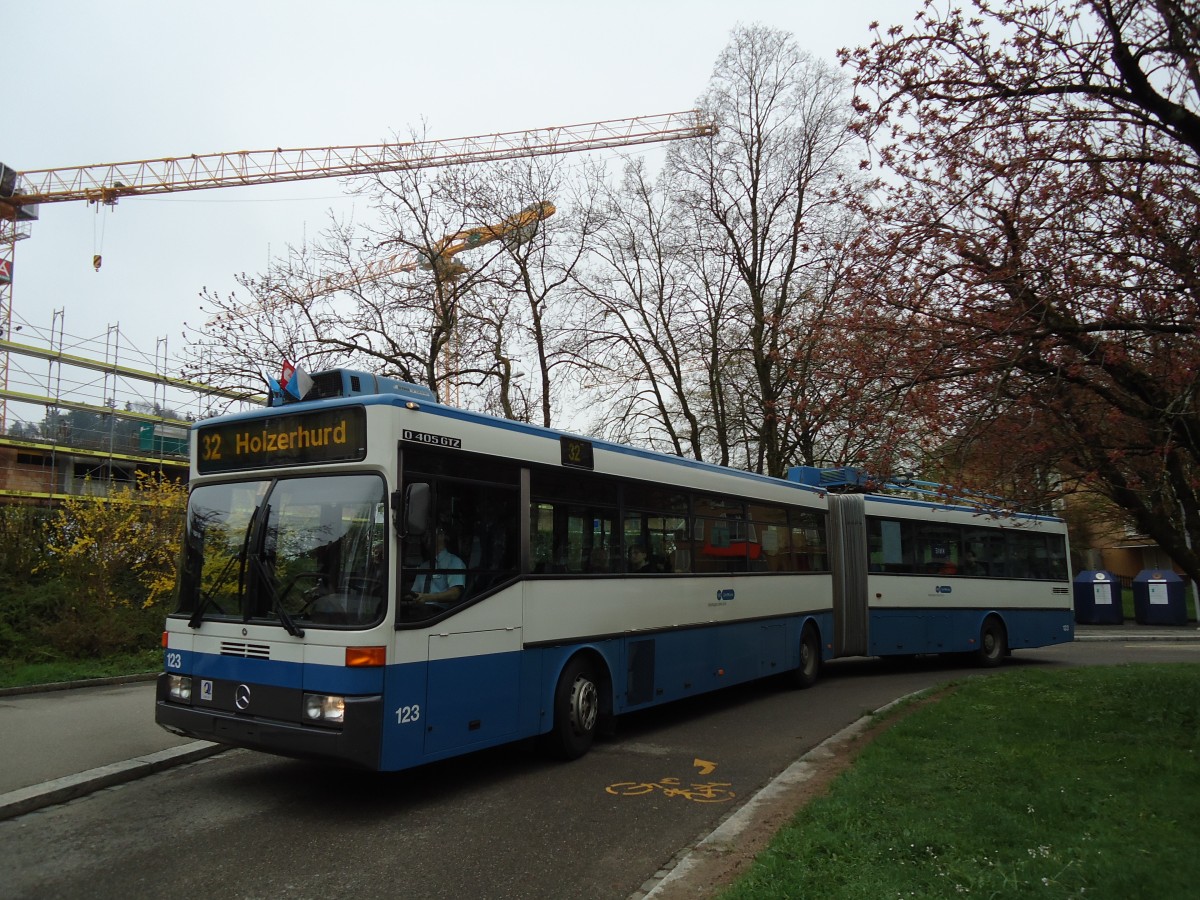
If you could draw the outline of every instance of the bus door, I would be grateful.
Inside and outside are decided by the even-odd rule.
[[[427,711],[424,750],[426,754],[436,754],[477,744],[483,746],[511,739],[518,727],[522,632],[519,626],[466,632],[441,631],[429,635],[428,654]],[[445,624],[452,627],[456,620],[450,619]]]
[[[862,494],[829,494],[829,545],[833,582],[834,656],[867,655],[869,645],[868,574],[868,553],[865,514],[865,502]]]
[[[425,485],[429,496],[427,516],[419,529],[408,529],[402,548],[397,624],[413,629],[413,638],[425,641],[425,690],[421,721],[423,752],[426,756],[444,756],[455,750],[491,745],[515,738],[518,729],[523,663],[520,592],[511,589],[516,580],[519,543],[519,469],[510,461],[442,449],[402,446],[405,485]],[[422,651],[414,642],[409,649],[414,655]]]

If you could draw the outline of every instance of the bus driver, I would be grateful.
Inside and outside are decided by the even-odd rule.
[[[421,569],[431,570],[417,575],[410,590],[402,599],[409,602],[428,602],[452,604],[458,601],[462,596],[465,585],[465,564],[461,559],[446,548],[446,535],[444,527],[437,527],[435,534],[435,544],[436,550],[433,560],[423,563]]]

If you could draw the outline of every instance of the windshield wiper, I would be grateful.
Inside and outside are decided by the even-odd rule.
[[[273,608],[279,616],[281,622],[286,630],[294,637],[303,637],[305,633],[303,629],[296,625],[293,619],[283,606],[276,592],[272,587],[273,599]]]
[[[206,610],[210,606],[217,591],[224,584],[233,565],[239,557],[233,556],[228,561],[218,576],[210,590],[204,593],[188,622],[188,627],[195,629],[200,627]]]
[[[282,625],[288,633],[295,637],[304,637],[304,630],[297,625],[283,605],[281,596],[273,584],[266,565],[255,555],[251,560],[261,589],[269,592],[271,599],[271,608],[278,616]]]
[[[241,550],[239,554],[230,558],[218,576],[210,590],[203,595],[188,623],[189,627],[195,629],[200,627],[205,613],[219,588],[223,586],[234,562],[239,562],[239,598],[243,593],[243,584],[244,566],[247,556],[248,545],[260,512],[260,507],[256,506],[250,517],[245,531]]]

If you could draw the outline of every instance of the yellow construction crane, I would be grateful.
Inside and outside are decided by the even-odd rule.
[[[6,339],[11,332],[13,264],[9,247],[27,234],[24,229],[37,218],[41,204],[74,201],[114,205],[124,197],[339,177],[351,177],[413,169],[505,160],[672,141],[715,134],[716,125],[697,110],[686,111],[450,139],[352,146],[225,152],[58,168],[17,171],[0,163],[0,326]],[[7,389],[8,355],[4,353],[3,389]],[[0,400],[0,428],[3,423],[3,406]]]
[[[359,285],[372,283],[390,275],[422,269],[429,271],[440,281],[454,281],[466,273],[466,267],[452,258],[459,253],[485,245],[500,238],[515,243],[524,243],[532,238],[541,222],[555,213],[557,208],[551,203],[543,201],[528,206],[496,224],[478,226],[444,236],[424,251],[406,249],[372,261],[350,270],[320,277],[306,285],[305,294],[312,298],[324,296]],[[207,321],[209,326],[238,321],[257,312],[269,311],[284,300],[273,304],[243,307],[239,310],[228,310]]]
[[[312,283],[311,289],[314,296],[329,294],[358,284],[374,281],[392,274],[420,269],[432,271],[439,280],[452,280],[465,274],[465,268],[452,258],[458,253],[479,247],[499,239],[505,239],[519,243],[529,240],[540,222],[554,214],[557,210],[553,204],[543,201],[530,205],[499,223],[471,228],[443,237],[424,252],[406,250],[373,261],[353,271],[324,277]]]

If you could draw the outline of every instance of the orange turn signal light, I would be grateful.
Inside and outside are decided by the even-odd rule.
[[[386,657],[386,646],[368,646],[366,647],[347,647],[345,651],[345,663],[347,667],[380,667],[385,665]]]

